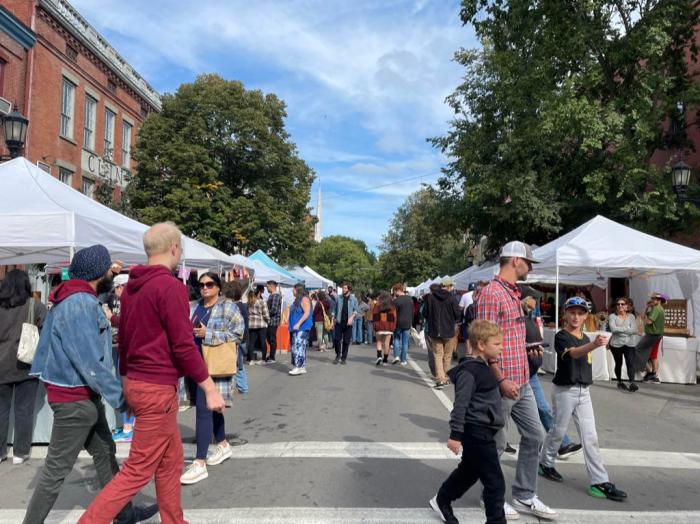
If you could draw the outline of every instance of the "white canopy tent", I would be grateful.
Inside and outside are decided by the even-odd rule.
[[[301,267],[301,266],[287,268],[290,272],[301,279],[305,284],[306,288],[311,289],[325,289],[329,286],[335,286],[333,281],[322,276],[308,266]]]
[[[249,264],[247,267],[251,268],[254,272],[254,276],[253,279],[255,284],[264,284],[268,281],[273,280],[284,286],[294,286],[297,282],[297,281],[257,260],[252,260],[248,259]]]
[[[113,257],[129,264],[145,263],[146,259],[141,238],[148,227],[100,204],[56,179],[24,158],[18,158],[0,165],[0,260],[0,264],[29,264],[36,263],[59,264],[68,262],[76,250],[98,243],[105,245]],[[188,237],[183,237],[183,264],[190,268],[208,268],[235,264],[235,260],[219,250]]]

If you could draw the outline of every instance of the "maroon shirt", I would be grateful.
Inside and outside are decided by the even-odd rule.
[[[130,271],[129,280],[122,295],[118,334],[120,357],[119,367],[121,375],[131,379],[155,384],[176,385],[180,376],[187,375],[199,384],[210,376],[194,341],[192,325],[189,318],[190,312],[187,289],[165,266],[135,266]]]

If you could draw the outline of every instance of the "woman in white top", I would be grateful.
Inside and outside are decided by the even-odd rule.
[[[637,332],[637,326],[635,316],[628,312],[628,300],[625,298],[619,298],[615,301],[614,308],[615,312],[609,315],[608,324],[612,335],[609,342],[609,346],[614,358],[615,364],[614,370],[619,389],[632,392],[638,391],[638,387],[635,383],[634,377],[635,347],[635,339]],[[621,376],[623,357],[625,361],[628,375],[630,383],[629,387],[622,381]]]

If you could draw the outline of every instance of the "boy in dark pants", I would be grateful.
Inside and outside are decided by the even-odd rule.
[[[450,450],[457,455],[462,448],[462,459],[459,465],[442,485],[436,496],[430,500],[430,505],[443,521],[449,524],[459,524],[453,512],[451,503],[461,497],[479,479],[484,486],[483,497],[487,524],[506,524],[504,509],[505,483],[500,464],[494,435],[505,425],[501,410],[501,396],[498,382],[490,371],[488,362],[499,357],[502,346],[502,333],[497,325],[485,320],[477,320],[470,325],[469,339],[475,358],[466,358],[447,374],[455,387],[455,401],[450,420],[451,433],[447,445]]]

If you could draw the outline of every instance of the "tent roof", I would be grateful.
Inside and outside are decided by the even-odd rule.
[[[297,277],[290,277],[280,272],[258,260],[253,260],[249,258],[249,267],[253,269],[254,273],[253,279],[255,283],[263,284],[270,280],[274,280],[280,284],[285,285],[292,286],[299,282],[298,281]]]
[[[661,274],[679,271],[700,271],[700,251],[646,234],[598,215],[574,230],[551,242],[534,250],[533,255],[541,262],[534,267],[537,273],[555,273],[558,265],[561,274],[606,277],[631,277],[643,274]]]
[[[0,264],[65,263],[70,259],[71,248],[77,250],[98,243],[105,245],[113,257],[129,264],[145,263],[146,259],[141,237],[149,227],[131,219],[93,200],[63,183],[24,158],[20,157],[0,165],[0,260]],[[217,249],[187,237],[183,237],[184,261],[188,267],[208,268],[232,263],[231,258]]]
[[[328,285],[333,285],[332,281],[323,277],[307,266],[302,267],[300,266],[297,266],[289,268],[290,272],[302,280],[307,288],[312,289],[325,289]]]
[[[285,276],[287,281],[291,280],[294,284],[300,281],[298,277],[280,265],[271,258],[266,254],[260,250],[258,250],[247,258],[252,261],[257,261],[268,267],[272,269],[279,274]],[[282,283],[281,281],[278,282]]]

